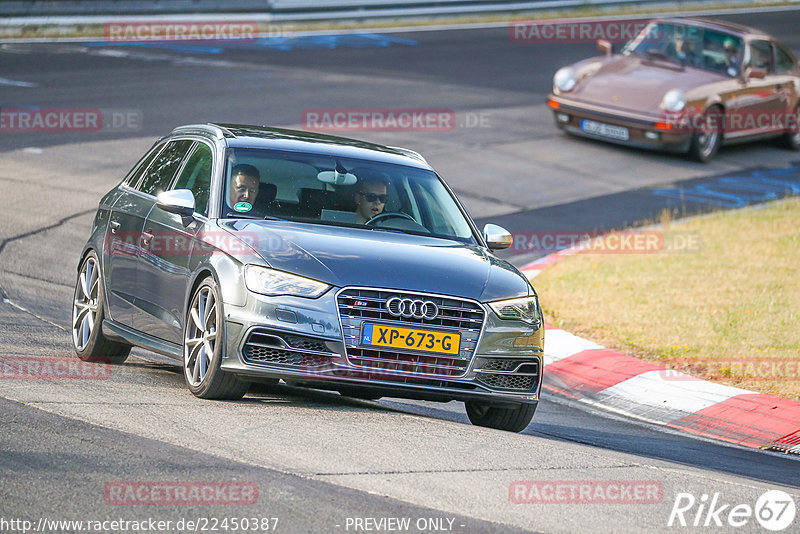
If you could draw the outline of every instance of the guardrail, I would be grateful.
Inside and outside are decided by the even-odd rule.
[[[660,0],[427,0],[227,0],[223,2],[216,0],[54,0],[43,2],[34,2],[22,0],[0,0],[0,17],[45,17],[126,16],[171,15],[209,13],[224,13],[229,14],[246,13],[277,21],[326,19],[467,14],[517,11],[597,5],[653,3]],[[703,0],[688,0],[699,3]]]

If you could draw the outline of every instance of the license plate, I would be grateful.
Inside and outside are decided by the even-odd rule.
[[[460,346],[460,334],[456,333],[388,326],[369,323],[365,323],[363,329],[361,343],[365,345],[410,349],[420,351],[450,354],[458,354]]]
[[[586,132],[610,138],[622,140],[629,140],[629,132],[627,128],[597,122],[590,120],[581,120],[581,129]]]

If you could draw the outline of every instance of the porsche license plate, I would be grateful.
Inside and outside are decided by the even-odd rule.
[[[581,129],[585,132],[610,138],[621,140],[629,140],[629,132],[627,128],[602,123],[590,120],[581,120]]]
[[[456,333],[398,327],[369,323],[365,323],[362,332],[361,344],[384,347],[411,349],[420,351],[450,354],[458,354],[460,347],[460,334]]]

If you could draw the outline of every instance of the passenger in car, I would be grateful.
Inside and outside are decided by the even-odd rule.
[[[381,179],[369,178],[362,182],[354,195],[354,199],[356,204],[356,223],[363,224],[375,216],[383,212],[387,199],[387,183]]]

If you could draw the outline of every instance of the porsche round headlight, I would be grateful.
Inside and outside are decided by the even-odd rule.
[[[682,111],[686,103],[684,95],[682,91],[678,89],[674,89],[667,92],[663,97],[661,105],[666,111],[675,112]]]
[[[554,76],[553,81],[554,88],[559,91],[566,92],[571,91],[574,87],[576,83],[575,71],[569,67],[565,67],[558,70]]]
[[[270,296],[286,295],[313,298],[319,297],[329,289],[329,285],[315,280],[257,265],[246,265],[245,270],[245,283],[248,290],[257,293]]]

